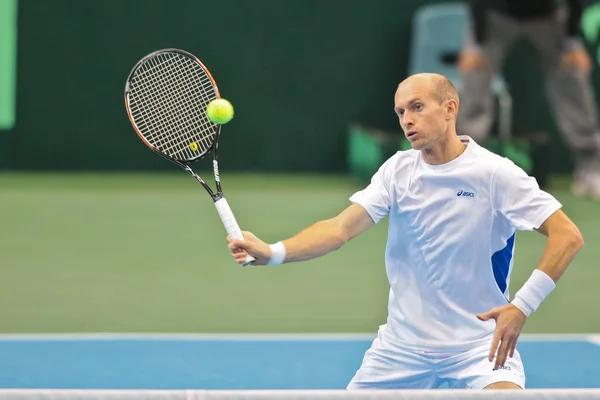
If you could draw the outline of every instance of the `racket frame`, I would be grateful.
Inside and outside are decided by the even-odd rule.
[[[197,62],[208,76],[213,86],[217,98],[221,98],[220,92],[217,84],[209,70],[196,56],[184,50],[172,48],[167,48],[152,52],[145,56],[137,62],[131,70],[127,78],[124,93],[126,109],[128,117],[136,133],[145,145],[158,155],[174,163],[187,172],[200,183],[209,194],[216,206],[220,216],[228,231],[232,223],[239,232],[239,227],[224,196],[220,179],[218,164],[218,143],[221,131],[221,125],[215,123],[215,135],[211,146],[204,152],[193,158],[185,160],[179,160],[166,154],[149,142],[140,131],[133,117],[129,100],[129,94],[131,91],[131,84],[133,76],[140,66],[149,60],[163,53],[179,53]],[[194,172],[190,164],[206,157],[212,151],[213,170],[216,192],[198,174]],[[243,266],[249,265],[256,259],[248,254],[246,261]]]
[[[131,70],[126,80],[125,93],[125,101],[128,117],[136,133],[146,146],[162,157],[178,165],[198,181],[206,190],[215,202],[223,197],[223,192],[220,180],[218,166],[218,142],[221,130],[221,125],[215,124],[216,133],[211,146],[204,152],[193,158],[184,161],[178,160],[164,153],[150,143],[140,131],[133,117],[129,101],[129,94],[131,91],[131,84],[133,76],[140,66],[149,60],[163,53],[179,53],[197,62],[208,76],[212,84],[216,94],[216,98],[221,98],[220,92],[217,84],[207,67],[194,55],[184,50],[173,48],[168,48],[155,51],[145,56],[137,62]],[[213,170],[215,180],[216,192],[197,174],[191,168],[190,164],[206,157],[212,150]]]

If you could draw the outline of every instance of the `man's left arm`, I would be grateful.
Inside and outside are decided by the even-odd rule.
[[[577,226],[574,224],[562,210],[559,210],[548,218],[537,230],[548,238],[545,249],[539,262],[537,269],[549,276],[555,283],[559,280],[575,256],[582,249],[584,242],[583,237]]]
[[[492,187],[496,189],[493,196],[497,210],[514,228],[522,230],[535,230],[548,237],[544,250],[536,268],[528,280],[516,294],[512,302],[504,306],[498,307],[476,316],[481,320],[495,319],[496,329],[489,355],[489,361],[496,359],[494,369],[503,366],[507,356],[513,356],[519,336],[528,316],[537,309],[549,293],[553,290],[570,263],[583,246],[583,238],[579,230],[561,209],[560,203],[550,195],[540,189],[534,178],[530,177],[521,169],[508,160],[504,160],[496,172]]]
[[[537,309],[545,298],[553,289],[566,270],[568,266],[584,245],[583,237],[577,227],[562,210],[558,210],[547,219],[537,230],[548,238],[540,260],[537,267],[533,272],[528,280],[516,294],[511,304],[517,308],[527,317]]]

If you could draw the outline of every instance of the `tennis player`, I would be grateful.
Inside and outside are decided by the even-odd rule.
[[[334,251],[388,215],[389,227],[385,259],[386,270],[390,285],[387,323],[381,326],[359,369],[348,385],[348,389],[417,389],[436,388],[445,383],[452,388],[473,389],[516,389],[525,387],[524,368],[515,345],[528,316],[539,307],[583,245],[582,234],[561,209],[561,204],[549,194],[541,190],[535,180],[510,161],[481,147],[469,137],[456,135],[455,122],[459,107],[459,97],[453,84],[443,76],[432,74],[417,74],[409,77],[399,85],[395,94],[395,112],[412,149],[398,152],[382,165],[367,187],[351,196],[351,205],[333,218],[316,223],[291,238],[269,245],[249,232],[244,232],[244,240],[228,240],[231,253],[238,263],[243,263],[247,252],[256,258],[256,265],[275,265],[312,259]],[[536,269],[511,301],[508,288],[513,262],[516,230],[535,230],[547,237],[547,242]]]

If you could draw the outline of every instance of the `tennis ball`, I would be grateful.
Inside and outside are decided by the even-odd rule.
[[[192,142],[189,144],[189,148],[193,151],[194,151],[194,152],[198,150],[198,146],[196,142]]]
[[[210,101],[206,109],[206,114],[209,119],[213,122],[217,124],[226,124],[233,118],[234,114],[234,110],[232,104],[228,100],[221,98]]]

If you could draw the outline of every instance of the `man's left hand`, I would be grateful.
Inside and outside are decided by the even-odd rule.
[[[518,338],[525,323],[527,318],[524,313],[512,304],[508,304],[501,307],[496,307],[485,313],[476,315],[479,320],[486,321],[493,318],[496,322],[496,328],[489,355],[489,362],[493,361],[496,355],[496,359],[494,369],[504,366],[507,356],[513,357]]]

